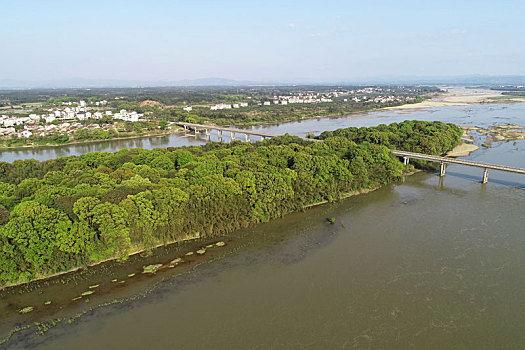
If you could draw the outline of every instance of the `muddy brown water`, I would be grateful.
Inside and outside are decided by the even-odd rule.
[[[375,348],[396,349],[520,349],[525,347],[525,211],[525,176],[491,171],[488,184],[481,184],[482,169],[451,165],[444,179],[432,173],[419,173],[370,193],[346,199],[340,202],[316,207],[267,223],[236,232],[228,237],[160,248],[150,257],[133,257],[125,264],[111,263],[35,285],[11,289],[0,294],[0,332],[5,334],[15,326],[44,322],[49,329],[41,335],[37,326],[16,333],[0,348],[19,349],[145,349],[269,349]],[[525,167],[525,141],[493,143],[491,148],[478,150],[468,158],[478,161]],[[142,265],[167,262],[189,251],[223,239],[227,246],[210,248],[203,257],[192,256],[187,263],[146,276],[140,273]],[[100,284],[88,302],[70,300],[94,284]],[[22,315],[15,310],[28,305],[35,305],[35,311]],[[333,226],[325,221],[328,216],[337,218]],[[488,116],[490,105],[479,114]],[[113,278],[126,283],[114,285]],[[49,308],[42,303],[53,300]],[[476,112],[459,110],[460,114]],[[524,121],[513,117],[516,124]]]

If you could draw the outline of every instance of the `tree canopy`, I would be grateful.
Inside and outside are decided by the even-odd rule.
[[[0,285],[25,281],[110,258],[126,259],[130,252],[188,238],[222,235],[258,222],[263,222],[301,209],[306,205],[325,200],[332,201],[351,191],[379,186],[397,179],[407,168],[390,153],[390,148],[436,154],[450,150],[460,141],[461,129],[454,125],[435,122],[409,121],[369,128],[349,128],[323,133],[318,137],[323,142],[312,142],[288,135],[255,143],[211,143],[201,146],[147,150],[143,149],[124,149],[115,153],[97,152],[45,161],[21,160],[12,163],[0,162]]]

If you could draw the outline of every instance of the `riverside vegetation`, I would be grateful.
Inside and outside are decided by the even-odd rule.
[[[142,149],[124,149],[115,153],[97,152],[45,161],[26,160],[0,164],[0,287],[23,282],[114,258],[125,260],[131,253],[164,244],[190,238],[223,235],[255,223],[264,222],[301,209],[312,203],[340,198],[349,192],[377,187],[399,178],[407,168],[390,153],[390,148],[434,154],[444,154],[459,143],[463,131],[457,126],[440,122],[407,121],[367,128],[349,128],[323,133],[318,137],[323,142],[313,142],[286,135],[254,144],[237,142],[229,144],[211,143],[200,146],[148,150]]]

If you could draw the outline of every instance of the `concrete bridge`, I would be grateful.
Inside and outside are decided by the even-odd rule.
[[[238,129],[233,128],[223,127],[212,125],[204,125],[191,123],[181,122],[175,122],[176,125],[184,127],[185,132],[189,131],[193,129],[196,135],[203,131],[204,131],[207,138],[209,139],[211,135],[211,130],[216,130],[220,142],[223,138],[223,132],[230,132],[230,139],[235,142],[237,134],[244,134],[244,138],[246,142],[250,142],[250,136],[258,136],[262,140],[268,138],[272,138],[280,136],[280,135],[273,134],[250,130]],[[317,142],[322,141],[317,139],[303,138],[303,139],[308,141]]]
[[[440,172],[440,176],[445,176],[446,165],[451,164],[457,164],[480,168],[484,169],[483,174],[483,178],[482,183],[487,183],[488,179],[488,169],[494,170],[503,171],[521,174],[525,174],[525,169],[491,164],[459,159],[443,157],[411,152],[393,150],[392,153],[399,157],[403,157],[405,166],[408,164],[410,159],[418,159],[428,161],[441,163]]]

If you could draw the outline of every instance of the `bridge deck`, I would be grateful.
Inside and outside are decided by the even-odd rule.
[[[267,137],[276,137],[280,135],[278,135],[267,133],[249,130],[237,129],[212,125],[205,125],[189,123],[181,122],[177,122],[176,125],[185,126],[192,128],[221,130],[229,132],[246,134]]]
[[[436,162],[440,162],[452,164],[458,164],[475,167],[517,173],[521,174],[525,174],[525,169],[507,166],[497,165],[466,160],[444,157],[404,151],[399,151],[395,150],[391,152],[397,156],[423,160]]]
[[[271,138],[277,137],[282,135],[279,135],[250,130],[238,129],[233,128],[223,127],[212,125],[205,125],[189,123],[181,122],[174,123],[180,126],[184,126],[197,129],[209,129],[218,130],[235,133],[239,133],[264,137]],[[306,138],[301,138],[308,141],[316,142],[322,140]]]

